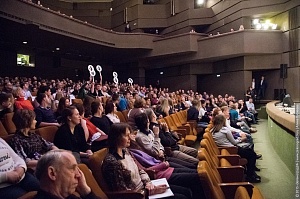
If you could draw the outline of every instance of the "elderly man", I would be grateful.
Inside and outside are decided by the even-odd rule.
[[[80,199],[99,199],[99,197],[95,196],[91,189],[87,184],[84,175],[77,165],[76,159],[71,152],[63,150],[54,150],[45,154],[38,162],[36,169],[36,176],[40,182],[40,186],[41,188],[36,195],[35,199]],[[75,191],[80,194],[80,198],[74,195]]]

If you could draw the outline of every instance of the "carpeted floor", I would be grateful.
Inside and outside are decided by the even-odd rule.
[[[266,199],[290,199],[295,198],[295,177],[281,160],[274,150],[271,144],[267,131],[267,119],[261,119],[256,127],[258,132],[251,135],[254,139],[255,147],[255,152],[260,153],[264,156],[257,161],[257,167],[261,169],[261,171],[256,173],[262,177],[262,183],[256,183],[255,186],[258,186]]]

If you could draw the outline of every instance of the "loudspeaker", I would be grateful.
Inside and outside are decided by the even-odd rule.
[[[284,79],[287,78],[287,64],[280,64],[280,78]]]

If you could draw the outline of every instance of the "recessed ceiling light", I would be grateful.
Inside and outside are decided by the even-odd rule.
[[[61,49],[57,47],[56,50],[59,51]]]
[[[27,41],[24,41],[21,43],[26,44],[27,44]]]

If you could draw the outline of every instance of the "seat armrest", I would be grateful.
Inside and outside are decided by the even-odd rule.
[[[224,183],[233,182],[243,182],[244,180],[244,167],[240,166],[231,166],[229,167],[217,167],[217,169],[222,179],[223,184]]]
[[[190,135],[188,134],[192,133],[190,131],[190,127],[186,126],[180,126],[176,128],[181,129],[182,129],[186,130],[186,134]]]
[[[217,156],[219,159],[224,158],[233,166],[239,165],[239,163],[240,159],[241,159],[239,155],[231,155],[227,156],[221,155],[217,155]]]
[[[146,196],[146,190],[136,191],[126,190],[128,191],[120,191],[110,192],[106,192],[106,193],[108,196],[108,198],[113,199],[125,199],[123,198],[130,199],[144,199]]]
[[[234,146],[235,147],[218,147],[219,151],[223,150],[221,149],[225,149],[231,154],[237,154],[238,150],[238,148]]]
[[[253,191],[254,186],[251,183],[247,182],[238,182],[236,183],[221,183],[219,184],[224,194],[226,199],[233,199],[235,195],[235,193],[238,187],[241,186],[245,187],[250,197],[251,198]]]

